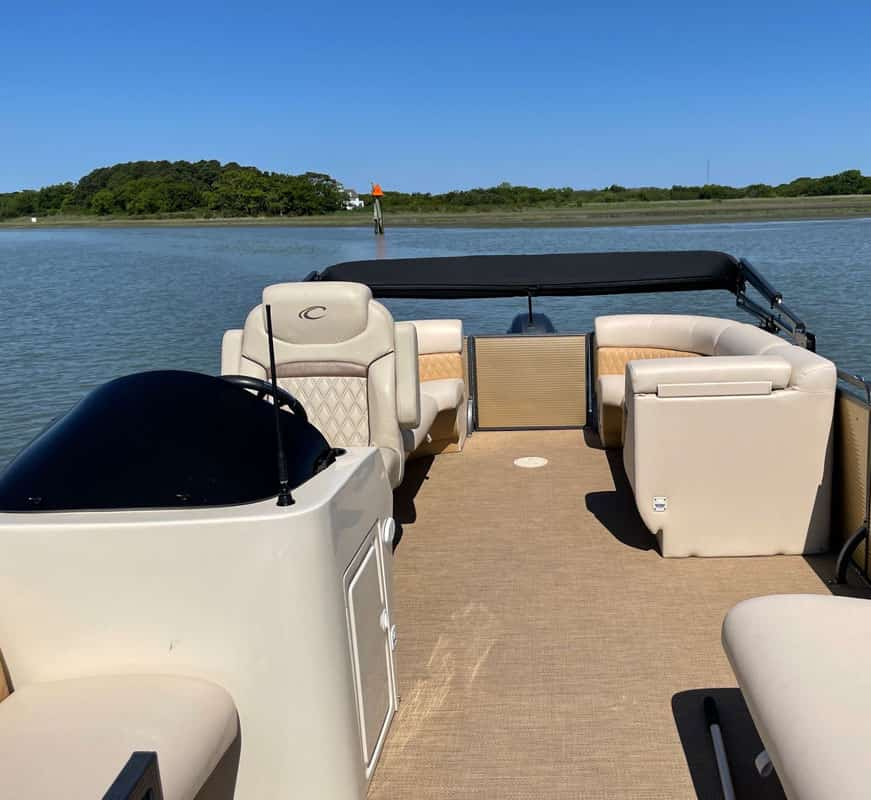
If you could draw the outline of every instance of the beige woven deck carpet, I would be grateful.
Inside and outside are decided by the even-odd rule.
[[[478,432],[462,452],[410,463],[406,484],[397,496],[397,517],[404,526],[395,561],[395,614],[399,629],[397,656],[402,700],[370,789],[369,800],[427,800],[431,798],[720,798],[717,773],[700,706],[705,693],[713,693],[719,702],[739,797],[782,798],[777,778],[762,782],[751,763],[760,746],[720,644],[720,626],[725,612],[741,599],[775,592],[828,592],[818,573],[831,573],[830,558],[663,559],[638,518],[618,460],[586,444],[581,431]],[[523,470],[512,463],[519,456],[544,456],[548,466]]]

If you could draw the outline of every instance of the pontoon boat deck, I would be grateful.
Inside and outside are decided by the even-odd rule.
[[[177,371],[130,375],[100,388],[34,440],[0,477],[0,770],[0,796],[174,800],[526,798],[861,798],[869,784],[866,721],[871,710],[871,606],[868,591],[871,385],[816,352],[816,338],[749,262],[715,251],[473,257],[342,263],[299,282],[270,285],[242,325],[223,334],[220,378]],[[706,316],[613,314],[562,333],[532,307],[537,296],[728,290],[759,326]],[[503,335],[475,335],[449,314],[451,298],[524,297],[528,306]],[[441,298],[447,313],[436,319],[396,322],[379,297]]]
[[[413,462],[395,500],[404,531],[394,561],[396,617],[400,632],[397,665],[401,703],[368,797],[379,800],[399,798],[719,798],[719,779],[701,708],[702,698],[712,694],[719,703],[738,798],[782,798],[776,779],[761,780],[752,763],[762,747],[719,640],[723,617],[741,599],[777,593],[831,593],[835,556],[663,559],[638,515],[620,460],[599,447],[595,437],[578,430],[478,432],[466,443],[461,457],[445,456]],[[513,461],[526,455],[547,458],[547,465],[538,469],[517,468]]]

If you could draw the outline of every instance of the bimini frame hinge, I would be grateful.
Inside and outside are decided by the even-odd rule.
[[[757,318],[761,328],[772,333],[786,333],[796,345],[815,351],[816,347],[816,337],[807,330],[804,322],[789,308],[784,304],[782,294],[778,291],[745,259],[740,259],[738,280],[735,292],[737,306],[742,308]],[[768,304],[768,308],[749,298],[746,293],[748,284],[754,288]]]

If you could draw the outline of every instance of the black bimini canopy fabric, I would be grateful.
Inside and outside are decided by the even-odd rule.
[[[728,254],[712,251],[653,251],[631,252],[524,255],[478,255],[451,257],[413,258],[346,262],[332,266],[313,276],[315,280],[356,282],[368,285],[376,297],[453,298],[469,298],[560,295],[569,296],[721,289],[736,292],[740,281],[738,260]]]

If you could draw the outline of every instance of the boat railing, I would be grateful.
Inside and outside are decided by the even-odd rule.
[[[739,262],[740,283],[736,295],[736,304],[758,319],[766,330],[773,333],[784,333],[791,337],[794,343],[813,351],[817,348],[814,334],[808,331],[805,324],[792,309],[784,304],[782,293],[776,290],[753,266],[748,260],[741,258]],[[746,295],[746,287],[749,283],[769,304],[767,308]]]

